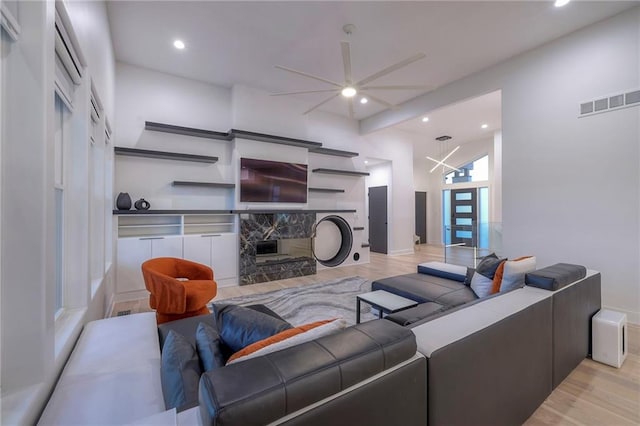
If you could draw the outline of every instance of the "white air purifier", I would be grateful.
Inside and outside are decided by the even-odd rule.
[[[627,355],[627,319],[626,314],[604,309],[598,312],[592,319],[592,359],[599,362],[618,368],[622,365]]]

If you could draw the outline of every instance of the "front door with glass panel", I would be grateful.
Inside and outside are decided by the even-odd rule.
[[[451,208],[451,244],[463,244],[466,246],[473,247],[477,246],[477,188],[468,188],[464,189],[450,190],[451,198],[450,204]]]

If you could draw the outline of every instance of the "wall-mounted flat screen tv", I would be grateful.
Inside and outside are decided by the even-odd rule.
[[[245,158],[241,158],[240,173],[240,202],[247,202],[307,203],[307,165]]]

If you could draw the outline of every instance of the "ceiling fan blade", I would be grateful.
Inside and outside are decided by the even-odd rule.
[[[376,102],[386,106],[390,108],[396,108],[397,106],[375,96],[370,94],[371,93],[367,92],[361,90],[360,93],[365,95],[372,100]]]
[[[339,89],[327,89],[323,90],[309,90],[301,91],[287,92],[271,93],[270,96],[282,96],[300,94],[316,93],[335,92],[341,90]]]
[[[363,79],[356,83],[357,86],[361,86],[366,84],[390,73],[401,68],[406,66],[414,62],[422,59],[426,57],[425,53],[420,53],[411,57],[399,62],[384,69]]]
[[[430,90],[434,88],[434,86],[426,85],[388,85],[384,86],[368,86],[360,88],[363,90]]]
[[[352,81],[351,62],[350,47],[349,43],[342,41],[341,44],[342,56],[343,60],[344,70],[345,81],[347,85],[351,85]]]
[[[348,98],[348,102],[349,118],[352,119],[354,118],[354,109],[353,98]]]
[[[316,105],[311,108],[303,113],[303,115],[305,115],[309,113],[323,105],[330,101],[336,97],[340,95],[339,91],[338,93],[335,94]]]
[[[342,85],[333,81],[316,76],[300,71],[285,67],[277,65],[275,65],[275,68],[290,72],[296,74],[309,78],[331,84],[338,87],[342,87]]]

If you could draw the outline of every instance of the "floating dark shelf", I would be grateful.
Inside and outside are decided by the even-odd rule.
[[[145,129],[147,130],[163,132],[197,137],[230,141],[233,136],[228,133],[199,129],[153,122],[147,121],[145,123]]]
[[[324,188],[319,188],[309,187],[308,190],[310,192],[332,193],[344,193],[345,191],[344,189]]]
[[[259,141],[292,146],[302,147],[310,149],[315,148],[319,148],[323,145],[321,143],[291,138],[284,137],[265,134],[241,130],[235,129],[230,129],[229,134],[236,138],[240,138]]]
[[[356,231],[363,230],[366,228],[362,227],[354,227],[353,230]]]
[[[342,170],[322,168],[316,168],[318,169],[314,169],[311,171],[315,173],[332,174],[338,175],[357,176],[368,176],[371,174],[368,172],[353,171],[347,170]]]
[[[359,155],[359,153],[353,152],[334,149],[320,147],[318,148],[309,148],[309,152],[325,155],[337,156],[342,157],[355,157]]]
[[[365,243],[361,244],[362,249],[363,248],[367,248],[370,247],[370,244],[366,243]]]
[[[205,182],[183,181],[173,181],[172,184],[174,186],[185,186],[200,187],[223,188],[234,188],[236,184],[227,183]]]
[[[141,157],[175,160],[208,163],[215,163],[218,161],[218,157],[206,156],[190,154],[158,151],[139,149],[119,147],[115,147],[114,150],[115,154],[118,155]]]

